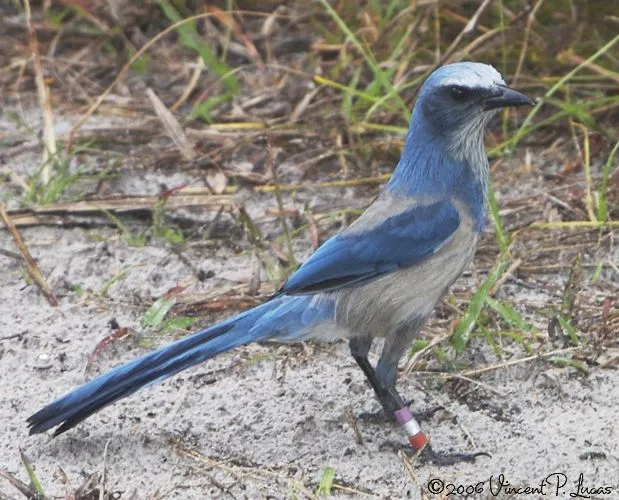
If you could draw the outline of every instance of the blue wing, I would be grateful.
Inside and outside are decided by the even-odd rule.
[[[442,200],[428,205],[415,205],[404,211],[392,216],[386,216],[383,221],[366,231],[344,231],[324,243],[288,280],[279,292],[288,294],[309,294],[334,290],[369,280],[402,267],[413,265],[431,255],[443,245],[457,229],[460,223],[460,216],[450,200]]]

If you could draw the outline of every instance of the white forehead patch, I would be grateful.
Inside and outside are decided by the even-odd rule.
[[[470,88],[478,87],[485,88],[489,88],[495,85],[506,85],[501,75],[495,68],[490,65],[480,63],[464,62],[462,63],[457,63],[445,66],[436,71],[437,83],[442,86],[457,85]]]

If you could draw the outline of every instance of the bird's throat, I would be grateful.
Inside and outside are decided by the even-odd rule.
[[[465,204],[474,220],[476,229],[482,231],[486,208],[486,198],[488,179],[488,162],[483,143],[483,137],[477,138],[470,137],[478,144],[473,144],[464,152],[454,153],[454,143],[443,138],[424,141],[409,136],[399,163],[385,189],[395,194],[414,197],[455,198]]]

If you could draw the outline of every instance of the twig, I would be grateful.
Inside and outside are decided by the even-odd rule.
[[[490,290],[489,293],[490,296],[494,296],[497,292],[509,278],[509,277],[513,275],[514,271],[522,264],[523,260],[519,258],[510,264],[510,265],[505,271],[501,277],[497,280]]]
[[[402,461],[407,472],[411,480],[412,484],[419,486],[420,484],[419,478],[415,472],[412,462],[408,456],[404,452],[400,450],[398,453],[398,455]]]
[[[607,262],[610,267],[618,274],[619,274],[619,267],[613,262],[609,259],[608,258]]]
[[[515,86],[520,76],[526,53],[527,52],[529,39],[533,24],[535,20],[535,16],[537,12],[545,0],[538,0],[534,7],[528,15],[527,20],[524,31],[523,42],[522,47],[517,65],[511,84]]]
[[[134,197],[108,198],[89,200],[84,200],[72,203],[63,203],[9,211],[9,214],[17,219],[24,216],[70,214],[74,215],[83,214],[91,214],[106,211],[118,213],[126,213],[147,210],[151,210],[160,200],[160,196],[136,196]],[[203,193],[191,194],[183,194],[183,191],[176,191],[167,198],[166,209],[175,209],[191,207],[210,207],[218,209],[223,206],[229,208],[236,205],[232,195],[215,195]]]
[[[508,26],[500,26],[484,33],[472,41],[463,49],[458,54],[458,59],[462,59],[464,57],[469,56],[475,51],[487,43],[498,34],[503,33],[505,30],[519,22],[526,15],[527,11],[526,9],[520,13],[509,21]],[[454,61],[453,57],[450,62]]]
[[[205,465],[210,468],[217,468],[231,474],[236,477],[240,475],[258,476],[262,476],[274,480],[278,480],[293,484],[295,488],[302,492],[310,498],[315,498],[315,495],[301,482],[290,476],[276,470],[249,466],[239,466],[214,459],[203,454],[194,448],[190,448],[184,443],[176,439],[171,439],[170,444],[176,453],[183,455]]]
[[[293,269],[296,267],[296,261],[291,238],[286,219],[284,205],[280,190],[277,184],[277,173],[274,160],[274,155],[271,138],[267,134],[267,160],[266,158],[267,167],[271,174],[272,179],[276,183],[274,192],[279,210],[280,214],[280,220],[284,233],[287,246],[289,262]]]
[[[554,356],[558,354],[562,354],[582,349],[583,346],[577,346],[575,347],[565,348],[552,351],[514,360],[512,360],[501,363],[459,373],[454,375],[454,378],[469,377],[495,370],[529,362]],[[452,378],[451,376],[447,378]]]
[[[11,258],[17,260],[21,260],[21,255],[17,253],[11,251],[5,250],[0,248],[0,255],[4,255],[6,257]]]
[[[594,203],[592,191],[593,187],[593,182],[591,174],[591,157],[590,148],[589,131],[587,127],[580,123],[574,123],[574,126],[580,127],[583,132],[583,144],[582,159],[586,185],[585,190],[585,205],[590,221],[597,221],[594,208]]]
[[[184,103],[195,89],[200,79],[202,72],[205,68],[204,61],[201,56],[198,56],[195,68],[191,77],[188,83],[180,97],[176,101],[169,109],[173,112]]]
[[[208,6],[206,8],[208,12],[213,14],[218,21],[232,31],[237,38],[244,46],[247,52],[247,53],[259,70],[264,70],[264,63],[260,54],[251,40],[243,31],[241,27],[232,16],[233,12],[225,11],[215,6]]]
[[[37,498],[37,493],[35,489],[1,469],[0,470],[0,477],[4,477],[8,482],[18,490],[27,498]]]
[[[409,375],[412,371],[417,362],[422,355],[429,350],[438,344],[446,340],[451,336],[453,332],[449,331],[449,332],[439,337],[434,338],[430,343],[418,351],[409,358],[405,366],[404,370],[404,374]]]
[[[456,37],[445,52],[441,58],[439,65],[445,63],[451,55],[456,49],[459,44],[464,37],[469,35],[474,32],[477,26],[479,19],[489,4],[490,4],[491,0],[484,0],[477,10],[462,30]]]
[[[326,182],[314,183],[292,184],[285,184],[258,186],[254,189],[259,192],[290,191],[295,191],[303,189],[319,189],[330,188],[353,187],[365,185],[372,185],[381,184],[389,180],[391,174],[385,174],[379,176]]]
[[[523,273],[543,273],[541,274],[567,269],[571,269],[571,264],[563,264],[558,264],[534,265],[521,266],[520,269]],[[596,269],[601,264],[595,263],[589,264],[583,264],[582,267],[586,269]],[[604,261],[601,262],[604,264]]]
[[[571,206],[571,205],[557,197],[552,195],[549,193],[543,193],[543,197],[544,196],[551,202],[577,215],[581,215],[583,211],[578,211]]]
[[[6,336],[0,337],[0,341],[9,340],[14,338],[18,338],[22,336],[24,334],[22,333],[14,333],[16,334],[11,334]]]
[[[193,160],[198,156],[192,144],[185,134],[180,124],[173,114],[169,111],[165,105],[151,88],[147,88],[146,93],[152,104],[156,114],[170,137],[185,159],[189,161]]]
[[[44,164],[41,173],[41,179],[44,185],[48,184],[50,177],[50,169],[51,161],[56,157],[56,143],[54,130],[53,117],[48,87],[45,83],[41,64],[41,60],[36,33],[32,24],[30,2],[29,0],[25,0],[24,3],[25,16],[29,35],[29,48],[34,58],[35,78],[37,88],[37,92],[44,122],[43,139],[45,148],[43,154]]]
[[[589,228],[594,229],[607,227],[612,228],[619,228],[619,220],[610,220],[608,221],[576,221],[554,222],[535,222],[530,224],[527,228],[536,229],[576,229]]]
[[[364,445],[364,440],[356,418],[351,408],[347,407],[344,413],[345,419],[352,429],[355,435],[357,443],[362,446]]]
[[[22,256],[27,272],[39,288],[47,300],[50,305],[55,306],[59,305],[57,300],[41,273],[36,262],[31,255],[20,234],[7,213],[5,205],[0,202],[0,217],[14,240]]]
[[[560,61],[568,61],[575,64],[584,64],[587,68],[600,75],[610,79],[619,84],[619,73],[609,70],[592,62],[589,62],[581,57],[569,51],[565,51],[560,53],[556,58]]]
[[[497,389],[493,387],[488,384],[478,381],[466,376],[462,375],[456,375],[454,378],[465,381],[471,384],[476,385],[482,388],[499,396],[504,397],[506,396],[506,393]]]
[[[214,17],[216,13],[210,12],[188,17],[173,24],[153,37],[138,50],[121,69],[112,82],[81,117],[72,128],[69,137],[67,144],[67,149],[71,150],[73,139],[78,131],[95,112],[120,80],[136,61],[158,41],[163,38],[171,32],[183,25],[200,19],[204,19]],[[249,11],[245,11],[237,10],[234,12],[260,17],[267,17],[272,14]],[[289,16],[281,15],[277,15],[278,18],[286,18]]]
[[[106,496],[105,491],[106,493],[107,469],[107,457],[109,445],[111,440],[109,438],[106,442],[104,449],[102,465],[102,470],[99,485],[99,500],[105,500]]]

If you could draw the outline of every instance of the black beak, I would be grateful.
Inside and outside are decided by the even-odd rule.
[[[528,105],[533,106],[537,103],[527,96],[519,92],[505,86],[497,85],[491,93],[484,98],[483,103],[484,110],[490,110],[504,107]]]

